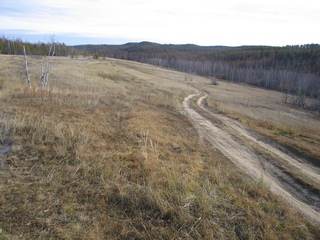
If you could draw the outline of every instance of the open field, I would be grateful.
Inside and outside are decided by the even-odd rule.
[[[320,144],[320,115],[316,112],[309,112],[299,109],[293,107],[289,104],[285,104],[285,94],[279,92],[266,90],[244,85],[235,84],[219,81],[218,86],[209,86],[209,88],[207,83],[205,89],[209,92],[209,96],[207,102],[208,107],[232,117],[237,120],[258,132],[280,143],[307,159],[311,163],[320,167],[320,154],[319,150]],[[289,97],[289,101],[293,102]]]
[[[0,56],[0,147],[4,148],[12,141],[12,152],[1,157],[0,182],[0,239],[198,239],[320,239],[319,226],[309,221],[271,192],[263,182],[255,181],[237,168],[223,155],[202,141],[183,109],[182,101],[188,95],[196,92],[197,88],[205,88],[209,93],[208,106],[233,116],[256,130],[270,129],[265,132],[277,140],[290,138],[307,139],[314,142],[303,146],[303,154],[308,154],[313,161],[318,158],[316,149],[319,144],[319,120],[316,116],[283,106],[284,110],[257,114],[267,108],[259,102],[274,106],[267,93],[274,93],[261,90],[264,95],[248,97],[259,91],[241,86],[222,83],[217,86],[209,86],[210,80],[194,76],[192,82],[185,81],[185,74],[138,63],[111,59],[104,60],[55,58],[47,90],[38,89],[35,80],[39,75],[39,59],[33,58],[28,59],[33,89],[28,89],[21,66],[23,59],[17,56]],[[292,111],[292,115],[305,114],[299,124],[299,117],[289,122],[279,120]],[[237,112],[237,104],[243,90],[244,108]],[[280,129],[293,130],[285,133]]]

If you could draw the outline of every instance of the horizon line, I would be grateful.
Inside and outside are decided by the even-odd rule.
[[[49,38],[53,37],[57,38],[57,43],[64,44],[71,47],[75,46],[88,45],[110,45],[119,46],[129,44],[137,44],[146,43],[162,45],[178,45],[176,46],[191,45],[201,47],[227,47],[231,48],[244,47],[282,47],[295,46],[316,45],[320,45],[320,43],[311,43],[278,45],[266,44],[248,44],[230,45],[218,44],[206,45],[194,43],[163,43],[154,41],[146,40],[135,39],[115,38],[105,38],[76,36],[72,35],[44,34],[25,34],[10,33],[6,34],[1,34],[0,38],[5,38],[9,40],[20,40],[26,43],[30,43],[32,44],[49,42]]]

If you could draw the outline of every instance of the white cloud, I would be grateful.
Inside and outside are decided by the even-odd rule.
[[[245,0],[226,0],[222,1],[210,0],[187,1],[167,0],[158,1],[150,0],[80,0],[76,1],[58,0],[31,0],[27,1],[15,0],[0,0],[0,29],[13,29],[32,30],[38,33],[49,34],[75,34],[90,37],[135,39],[171,43],[194,43],[204,45],[214,45],[218,44],[229,45],[257,44],[274,45],[300,44],[320,41],[320,35],[317,29],[320,24],[319,14],[320,10],[319,4],[312,0],[298,1],[294,0],[290,1],[274,0],[263,1]]]

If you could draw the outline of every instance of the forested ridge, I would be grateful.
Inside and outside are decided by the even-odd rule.
[[[312,108],[319,108],[320,88],[320,45],[316,44],[311,44],[281,47],[259,46],[244,46],[238,47],[216,46],[200,46],[189,44],[182,45],[164,44],[164,45],[148,42],[143,42],[139,43],[129,43],[122,45],[85,45],[75,46],[76,49],[90,52],[97,57],[102,56],[135,61],[152,64],[159,66],[166,67],[192,74],[197,74],[205,76],[210,76],[234,82],[241,82],[269,89],[281,91],[295,95],[296,99],[294,103],[300,106],[305,106],[307,96],[315,101],[309,106]]]
[[[215,61],[231,63],[237,67],[258,67],[262,66],[266,69],[277,69],[298,70],[307,73],[315,73],[320,76],[320,45],[314,44],[292,46],[280,47],[258,46],[244,46],[238,47],[216,46],[200,46],[189,44],[182,45],[164,44],[164,45],[148,42],[142,42],[140,43],[129,43],[122,45],[83,45],[75,46],[75,48],[89,51],[94,54],[97,53],[103,56],[118,58],[143,62],[156,58],[164,60],[169,68],[174,60],[181,59],[195,61]]]

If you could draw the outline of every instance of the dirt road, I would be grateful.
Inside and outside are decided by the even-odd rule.
[[[292,172],[296,172],[317,183],[320,183],[320,169],[309,164],[305,160],[295,156],[286,149],[271,140],[261,136],[249,129],[247,129],[238,122],[218,113],[211,112],[203,106],[203,102],[207,95],[204,95],[198,99],[197,104],[202,111],[195,111],[190,105],[190,100],[195,97],[202,96],[198,93],[189,96],[184,99],[183,105],[201,137],[211,143],[213,147],[217,149],[226,156],[243,171],[255,178],[264,182],[269,186],[271,191],[280,196],[289,204],[314,221],[320,223],[320,195],[319,191],[307,186],[293,176]],[[264,153],[272,154],[272,160],[257,152],[257,148],[262,149]],[[223,124],[215,123],[203,115],[208,115],[212,118],[216,119]]]

